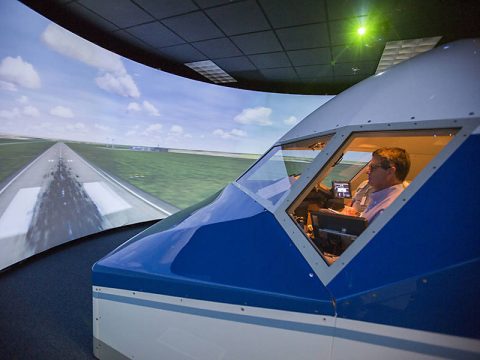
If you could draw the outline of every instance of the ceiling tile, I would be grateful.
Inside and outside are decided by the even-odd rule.
[[[225,4],[232,3],[233,0],[195,0],[199,7],[200,6],[202,8],[207,8],[211,7]]]
[[[261,5],[265,11],[271,23],[274,27],[284,27],[308,24],[326,21],[325,10],[325,4],[323,0],[260,0]]]
[[[151,45],[146,43],[138,38],[129,33],[125,30],[117,30],[119,31],[112,32],[112,35],[117,38],[128,41],[128,43],[132,44],[139,47],[149,51],[152,51],[155,47]]]
[[[425,22],[420,19],[415,19],[415,15],[407,19],[395,19],[388,24],[390,28],[386,28],[381,34],[383,39],[388,41],[413,39],[418,38],[418,34],[422,34],[422,38],[427,37],[441,36],[446,34],[445,26],[440,21],[429,21]]]
[[[232,35],[231,40],[246,54],[251,54],[271,52],[281,51],[283,50],[275,35],[272,31],[266,31],[264,32],[260,32],[249,34],[233,36]]]
[[[115,24],[121,28],[129,27],[135,25],[155,20],[150,15],[129,0],[104,0],[100,1],[96,0],[80,0],[79,3],[93,11],[104,18]]]
[[[295,69],[297,73],[300,78],[317,77],[331,76],[333,75],[332,66],[330,65],[308,65],[310,66],[306,66],[296,67]]]
[[[202,11],[192,13],[162,20],[162,23],[169,27],[173,31],[185,39],[190,42],[210,39],[223,36],[223,33],[216,27],[212,21],[208,19]]]
[[[233,72],[244,71],[256,70],[255,66],[253,65],[247,57],[243,56],[238,57],[219,59],[215,59],[215,63],[221,68],[225,71],[229,73]]]
[[[321,64],[330,64],[331,60],[331,53],[329,48],[315,48],[317,49],[298,50],[292,51],[288,51],[287,53],[291,61],[294,66],[299,66]]]
[[[330,20],[347,18],[348,17],[352,17],[363,16],[367,15],[376,7],[376,3],[387,0],[377,0],[349,1],[327,0],[327,7],[328,17]]]
[[[347,63],[337,64],[333,67],[335,76],[366,76],[374,74],[377,66],[377,62],[362,62],[360,63]]]
[[[341,46],[337,46],[332,48],[332,54],[333,60],[337,63],[348,62],[365,61],[372,60],[379,61],[383,51],[384,45],[367,46],[361,45]]]
[[[346,89],[347,88],[369,77],[370,76],[362,75],[357,75],[353,76],[351,75],[348,75],[344,76],[335,76],[334,79],[334,83],[336,86],[340,86],[344,85]]]
[[[233,35],[271,29],[266,19],[261,10],[255,1],[250,0],[245,2],[235,3],[206,10],[206,12],[211,19],[228,35]]]
[[[257,70],[253,71],[254,70],[250,71],[232,72],[229,74],[237,80],[237,81],[241,80],[252,81],[265,81],[265,78],[261,72]]]
[[[131,34],[151,45],[156,48],[180,44],[185,42],[183,40],[164,26],[158,22],[151,23],[142,25],[129,28],[127,31]]]
[[[81,5],[77,3],[71,3],[66,5],[69,11],[87,19],[91,21],[96,25],[103,29],[110,31],[117,30],[120,28],[111,22],[107,20]]]
[[[289,67],[285,67],[287,68],[264,69],[260,70],[260,72],[266,77],[264,78],[271,79],[277,81],[285,81],[298,80],[298,76],[297,75],[293,68]]]
[[[186,63],[206,60],[208,58],[199,51],[189,44],[183,44],[181,45],[172,46],[159,49],[156,52],[165,56],[169,59],[181,63]]]
[[[276,30],[276,32],[286,50],[294,50],[306,48],[324,47],[329,45],[329,39],[327,31],[327,27],[325,23],[320,24],[316,24]]]
[[[221,38],[219,39],[215,39],[203,41],[192,43],[193,46],[199,50],[208,57],[212,59],[218,58],[231,57],[243,55],[239,49],[227,38]]]
[[[328,84],[333,82],[334,81],[334,77],[332,76],[326,76],[324,77],[316,77],[302,78],[300,79],[302,83],[309,84]]]
[[[254,63],[256,67],[260,69],[271,68],[287,67],[292,66],[288,58],[285,53],[281,52],[275,52],[277,53],[272,53],[253,55],[249,56],[250,60]]]
[[[159,19],[182,14],[192,11],[198,10],[198,6],[197,6],[190,0],[135,0],[136,3],[156,18]]]

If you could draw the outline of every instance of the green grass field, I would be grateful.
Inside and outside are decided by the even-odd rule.
[[[2,139],[0,147],[0,182],[26,165],[55,143],[48,141],[41,141],[35,140],[35,142],[31,142],[28,140],[6,139]]]
[[[237,158],[164,152],[148,152],[106,148],[102,146],[90,144],[68,143],[67,145],[91,163],[111,174],[116,176],[151,194],[160,199],[166,201],[179,208],[185,208],[198,202],[219,190],[236,178],[256,160]]]
[[[22,141],[17,139],[4,138],[0,138],[0,145],[3,144],[7,144],[14,143]]]

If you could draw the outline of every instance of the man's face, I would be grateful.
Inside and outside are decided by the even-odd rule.
[[[392,177],[392,169],[394,173],[394,168],[390,167],[386,169],[381,167],[381,158],[374,155],[370,163],[367,171],[368,177],[368,182],[370,186],[372,186],[375,191],[381,190],[390,186],[391,186]]]

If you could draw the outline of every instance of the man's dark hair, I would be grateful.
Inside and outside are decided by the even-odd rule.
[[[408,154],[404,149],[400,148],[391,148],[383,147],[385,148],[380,148],[373,152],[373,155],[381,159],[381,163],[382,167],[386,169],[392,166],[396,168],[395,174],[398,179],[403,182],[408,174],[410,167],[410,158]]]

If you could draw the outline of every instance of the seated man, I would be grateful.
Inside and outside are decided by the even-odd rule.
[[[365,180],[358,186],[352,199],[350,206],[345,206],[341,213],[348,215],[358,215],[366,209],[369,203],[370,195],[372,191],[372,187],[368,184],[368,180]]]
[[[370,223],[396,199],[404,189],[403,183],[410,169],[410,159],[408,154],[404,149],[398,148],[381,148],[373,152],[371,161],[367,172],[368,176],[368,185],[372,187],[371,193],[369,195],[369,203],[366,209],[359,215],[366,218]]]
[[[360,183],[360,184],[357,188],[349,206],[345,206],[340,213],[347,215],[359,216],[368,206],[370,202],[370,198],[373,188],[369,185],[368,179]],[[403,181],[402,185],[404,189],[408,187],[409,183],[408,181]]]
[[[361,190],[362,192],[359,198],[365,197],[363,202],[368,204],[364,211],[359,213],[354,207],[347,207],[341,212],[347,215],[352,215],[365,217],[370,223],[394,201],[398,197],[405,187],[404,181],[410,169],[410,159],[408,154],[404,149],[398,148],[381,148],[373,152],[371,161],[368,166],[368,183],[363,186]],[[328,265],[330,265],[335,262],[338,256],[323,252],[324,258]]]

